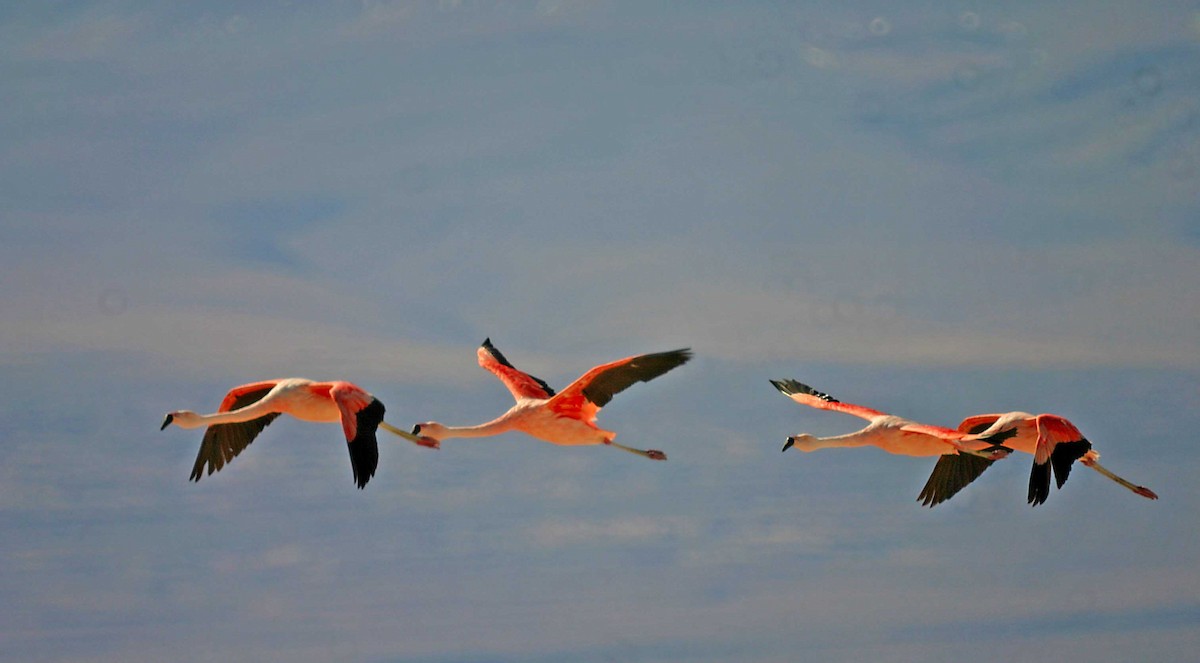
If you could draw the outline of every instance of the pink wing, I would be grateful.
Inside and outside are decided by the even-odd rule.
[[[939,426],[913,422],[902,426],[901,430],[907,433],[926,435],[945,440],[952,441],[962,440],[966,435],[959,431]]]
[[[1060,416],[1049,414],[1040,414],[1036,418],[1039,440],[1039,445],[1044,441],[1051,446],[1063,442],[1077,441],[1084,438],[1082,433],[1068,420]]]
[[[868,420],[887,415],[886,413],[855,404],[841,402],[827,394],[816,390],[805,384],[792,380],[771,380],[771,382],[779,391],[798,403],[815,408],[846,413]]]
[[[218,408],[217,412],[226,412],[246,406],[258,401],[280,381],[278,380],[270,380],[242,385],[233,388],[226,395]],[[258,392],[255,397],[246,399],[242,397],[253,392]]]
[[[1007,447],[1034,455],[1036,464],[1044,464],[1048,458],[1048,453],[1043,454],[1044,449],[1039,449],[1036,416],[1027,413],[1015,411],[1009,413],[976,415],[965,418],[958,426],[959,431],[975,436],[986,434],[985,440],[1003,445]]]
[[[973,434],[977,434],[986,430],[999,419],[1003,415],[997,414],[986,414],[982,415],[976,415],[968,417],[959,424],[957,430],[964,433]]]
[[[555,393],[547,383],[540,379],[516,369],[492,343],[488,337],[477,351],[477,358],[480,366],[496,375],[508,389],[515,399],[519,400],[523,398],[536,399],[547,399],[553,397]]]
[[[1058,451],[1060,446],[1083,443],[1090,449],[1090,444],[1078,429],[1068,420],[1060,416],[1048,414],[1040,414],[1035,419],[1037,430],[1037,452],[1035,456],[1035,462],[1046,462],[1038,459],[1050,459],[1054,461],[1054,457],[1064,455]],[[1087,450],[1083,450],[1066,462],[1067,472],[1071,463]],[[1057,462],[1055,470],[1060,469]],[[1065,473],[1062,481],[1065,481]]]
[[[354,480],[359,489],[364,488],[376,471],[379,458],[376,431],[385,414],[385,408],[381,402],[362,389],[348,382],[333,382],[328,393],[339,409],[351,460]]]
[[[639,382],[649,381],[687,362],[691,357],[691,350],[684,349],[648,354],[629,357],[592,368],[551,399],[547,406],[560,415],[593,424],[598,411],[610,401],[614,395]]]
[[[1051,469],[1057,486],[1060,490],[1067,480],[1074,462],[1085,455],[1091,449],[1091,444],[1071,422],[1056,415],[1042,414],[1032,418],[1037,432],[1037,444],[1035,456],[1035,463],[1031,472],[1029,495],[1029,503],[1035,506],[1045,502],[1049,494]]]
[[[345,435],[348,442],[352,442],[358,436],[358,414],[375,400],[371,395],[355,385],[347,382],[333,382],[329,389],[329,396],[338,407]]]

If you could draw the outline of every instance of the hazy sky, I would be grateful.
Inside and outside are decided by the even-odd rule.
[[[145,2],[47,2],[0,8],[0,431],[7,451],[0,464],[0,661],[361,661],[375,663],[538,661],[1182,660],[1200,649],[1200,463],[1193,454],[1200,405],[1200,3],[1067,2],[857,3],[652,3],[587,0],[297,3],[285,1],[168,7]],[[387,403],[389,422],[480,423],[512,404],[506,389],[475,364],[475,348],[487,336],[517,365],[559,388],[593,365],[636,353],[693,347],[692,363],[616,397],[599,419],[626,444],[666,450],[667,464],[599,448],[559,448],[517,435],[448,442],[435,452],[383,437],[379,472],[364,492],[355,490],[339,427],[279,420],[219,475],[188,483],[200,431],[156,430],[168,409],[213,410],[230,386],[277,376],[354,380]],[[1096,445],[1108,467],[1159,492],[1160,502],[1141,500],[1082,467],[1038,509],[1025,505],[1028,456],[1003,461],[949,503],[929,511],[914,501],[934,460],[892,457],[872,449],[779,454],[786,435],[849,433],[860,421],[797,406],[773,391],[768,378],[797,378],[841,398],[943,426],[975,413],[1020,409],[1069,416]]]

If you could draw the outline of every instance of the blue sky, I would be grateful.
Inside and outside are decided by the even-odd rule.
[[[1097,661],[1176,660],[1200,646],[1195,430],[1200,423],[1200,4],[911,3],[689,3],[685,7],[585,0],[366,2],[309,6],[288,1],[173,8],[138,2],[44,3],[0,10],[0,311],[0,429],[9,452],[0,463],[0,660],[520,661],[754,661],[1009,660],[1047,655]],[[665,465],[602,449],[561,449],[519,436],[449,442],[436,452],[384,441],[379,472],[365,491],[354,490],[337,428],[279,420],[226,470],[195,485],[186,480],[200,434],[156,428],[168,409],[212,410],[232,385],[282,375],[354,380],[384,400],[393,424],[483,422],[510,405],[506,390],[475,364],[475,347],[487,336],[517,365],[560,387],[594,364],[637,353],[692,346],[692,363],[616,397],[599,419],[628,445],[665,449]],[[842,399],[950,426],[967,414],[1017,409],[1054,412],[1075,420],[1113,470],[1159,491],[1160,502],[1140,500],[1081,468],[1037,510],[1025,506],[1026,457],[1001,462],[954,500],[931,511],[913,501],[933,463],[866,450],[779,454],[786,435],[847,433],[858,421],[795,406],[768,385],[767,378],[796,377]]]

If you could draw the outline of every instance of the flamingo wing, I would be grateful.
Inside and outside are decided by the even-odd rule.
[[[886,416],[886,413],[862,406],[849,403],[844,403],[807,385],[791,379],[784,380],[771,380],[770,382],[782,393],[798,403],[820,409],[847,413],[867,420],[871,420],[881,416]]]
[[[1057,488],[1061,489],[1069,475],[1074,461],[1086,454],[1091,448],[1091,444],[1073,424],[1064,418],[1054,415],[1042,415],[1036,416],[1037,443],[1034,466],[1031,471],[1028,493],[1028,502],[1034,506],[1044,503],[1048,497],[1050,489],[1050,476],[1053,471]]]
[[[992,460],[968,454],[946,454],[939,457],[934,469],[917,499],[925,506],[933,507],[949,499],[976,479],[993,464]]]
[[[965,418],[957,427],[958,431],[974,435],[981,433],[991,427],[1002,415],[998,414],[986,414],[982,415],[976,415]]]
[[[515,368],[491,342],[488,337],[477,351],[479,365],[498,377],[518,401],[523,398],[542,399],[548,399],[555,395],[554,390],[544,381]]]
[[[592,368],[565,388],[562,392],[552,397],[547,405],[558,414],[579,419],[591,423],[597,412],[611,400],[613,396],[638,382],[649,381],[687,362],[692,356],[690,349],[684,349],[633,356]]]
[[[900,427],[901,431],[906,434],[925,435],[948,441],[956,441],[961,439],[965,436],[958,431],[939,426],[919,423],[915,422],[908,422]]]
[[[194,481],[199,481],[202,476],[219,470],[245,449],[267,425],[271,423],[281,413],[275,412],[245,422],[210,425],[206,430],[190,478]],[[225,412],[240,409],[261,400],[276,385],[278,381],[265,381],[236,387],[226,394],[217,412]]]
[[[958,425],[957,430],[972,439],[990,444],[992,448],[1012,450],[1010,441],[1021,442],[1022,429],[1019,421],[1013,418],[1014,415],[1019,415],[1024,413],[1010,413],[1006,415],[996,414],[975,415],[966,418]]]
[[[385,407],[380,401],[361,389],[349,383],[340,382],[334,384],[329,393],[339,410],[351,460],[354,481],[359,489],[363,489],[376,472],[379,455],[376,432],[385,415]]]

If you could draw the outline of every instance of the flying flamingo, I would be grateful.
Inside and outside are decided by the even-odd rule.
[[[1092,445],[1072,423],[1063,417],[1051,414],[1034,415],[1022,412],[979,415],[966,418],[960,424],[957,430],[977,436],[981,440],[1003,439],[1009,447],[1035,456],[1030,476],[1027,499],[1029,504],[1036,506],[1045,502],[1050,493],[1050,478],[1052,470],[1058,489],[1062,487],[1068,478],[1073,462],[1077,460],[1138,495],[1154,500],[1159,498],[1151,489],[1131,483],[1098,464],[1099,454],[1092,449]],[[947,471],[956,471],[949,467],[957,463],[957,459],[943,459],[947,464]]]
[[[941,460],[917,499],[930,506],[944,501],[975,479],[995,461],[1008,455],[1012,450],[999,444],[1010,434],[1002,432],[984,440],[965,432],[916,422],[859,405],[843,402],[794,380],[771,380],[772,384],[782,393],[798,403],[816,408],[852,414],[868,421],[867,426],[855,432],[838,436],[820,438],[807,434],[788,437],[782,451],[794,447],[806,452],[827,448],[875,446],[890,454],[913,456],[934,456],[959,459],[953,467],[943,467]]]
[[[281,414],[289,414],[301,420],[319,422],[341,422],[348,445],[355,483],[362,490],[374,474],[378,463],[376,429],[380,427],[422,446],[438,448],[438,441],[410,434],[383,421],[385,407],[379,400],[358,386],[344,381],[318,382],[300,378],[286,378],[246,384],[233,388],[224,398],[216,413],[204,415],[186,410],[167,413],[160,431],[173,423],[185,429],[207,426],[190,478],[198,482],[207,468],[207,475],[218,471],[246,448],[266,426]]]
[[[630,357],[592,368],[557,394],[546,382],[516,369],[492,343],[489,338],[476,350],[479,365],[496,375],[517,400],[514,406],[496,419],[476,426],[453,427],[434,422],[420,423],[411,432],[438,440],[457,437],[487,437],[510,431],[519,431],[554,444],[568,446],[604,444],[655,460],[667,460],[663,451],[634,449],[614,442],[615,433],[601,429],[595,425],[596,414],[615,395],[639,381],[649,381],[688,361],[692,355],[689,348]]]

